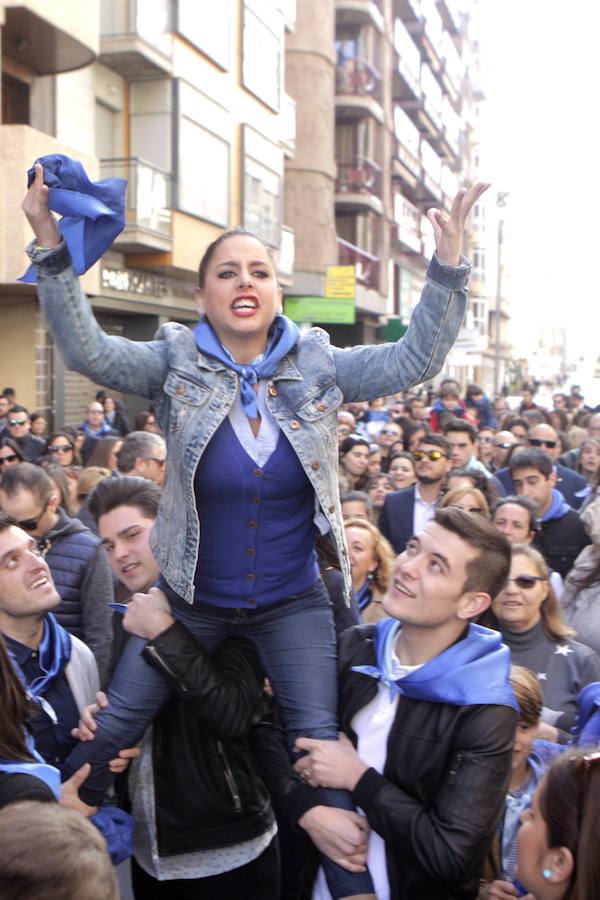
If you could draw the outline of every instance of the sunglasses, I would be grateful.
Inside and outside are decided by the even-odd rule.
[[[165,466],[166,464],[166,457],[165,459],[161,459],[153,457],[147,457],[149,458],[144,458],[148,461],[153,461],[157,463],[161,468]]]
[[[44,515],[47,509],[50,499],[48,498],[41,512],[37,518],[32,518],[25,520],[21,521],[17,521],[17,526],[27,532],[31,532],[35,531],[38,526],[41,519]]]
[[[26,419],[14,420],[16,419],[8,419],[8,424],[12,426],[20,425],[24,425],[26,424],[28,420]]]
[[[394,429],[389,429],[383,428],[380,433],[384,435],[396,435],[399,433]]]
[[[0,465],[3,465],[12,462],[18,458],[17,454],[11,454],[3,457],[0,457]]]
[[[505,449],[509,449],[513,444],[510,442],[502,442],[504,443],[500,443],[494,444],[494,447],[499,448]]]
[[[557,441],[550,440],[536,439],[531,438],[529,441],[530,445],[534,447],[540,447],[544,446],[551,449],[555,448],[557,445]]]
[[[49,452],[53,454],[64,453],[68,452],[73,450],[73,446],[69,444],[65,445],[53,445],[48,448]]]
[[[513,578],[508,578],[507,583],[514,581],[517,587],[524,590],[529,590],[533,588],[538,581],[545,581],[548,579],[544,576],[519,575]]]
[[[426,455],[431,461],[436,461],[443,457],[447,459],[449,457],[440,451],[436,450],[422,451],[424,450],[413,451],[413,458],[417,461],[422,461]]]
[[[493,443],[493,437],[489,436],[479,436],[478,439],[481,442],[490,444]]]

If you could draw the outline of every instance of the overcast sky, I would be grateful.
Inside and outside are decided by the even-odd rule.
[[[506,213],[511,271],[511,302],[520,333],[533,333],[529,323],[543,315],[547,322],[563,323],[568,329],[568,347],[573,355],[583,352],[594,356],[600,352],[600,313],[595,275],[596,259],[600,259],[599,116],[600,13],[595,0],[481,0],[483,85],[487,99],[485,145],[492,191],[510,191]]]

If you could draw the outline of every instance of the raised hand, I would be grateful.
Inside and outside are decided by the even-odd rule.
[[[459,190],[452,204],[449,219],[436,208],[428,209],[427,216],[433,227],[437,253],[441,261],[449,265],[458,266],[460,259],[460,252],[463,233],[467,218],[473,206],[490,185],[486,183],[478,182],[468,190],[463,188]]]
[[[61,237],[57,222],[48,205],[49,197],[49,189],[44,183],[44,176],[42,164],[35,163],[35,179],[30,186],[23,202],[22,207],[36,237],[37,242],[42,246],[49,248],[55,247],[60,243]]]

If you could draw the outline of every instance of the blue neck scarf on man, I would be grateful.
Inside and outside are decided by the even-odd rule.
[[[510,652],[507,646],[502,643],[501,635],[497,632],[476,624],[469,624],[467,635],[453,644],[444,651],[411,673],[397,680],[392,677],[392,657],[396,641],[401,629],[401,623],[394,619],[386,618],[379,621],[375,627],[374,641],[377,661],[376,666],[355,666],[352,670],[374,678],[389,687],[392,699],[398,693],[413,699],[445,703],[458,706],[482,704],[504,705],[518,708],[509,680]]]

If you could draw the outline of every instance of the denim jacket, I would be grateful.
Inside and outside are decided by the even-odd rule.
[[[238,376],[220,362],[199,352],[192,331],[177,322],[164,324],[151,342],[136,342],[117,336],[108,336],[99,328],[73,269],[65,242],[49,251],[27,248],[37,272],[39,295],[48,323],[67,367],[108,388],[147,397],[153,404],[168,447],[167,476],[162,501],[151,535],[151,548],[169,586],[192,604],[200,534],[193,487],[195,471],[203,451],[232,406],[238,386]],[[470,267],[464,258],[458,267],[446,266],[435,255],[428,269],[427,282],[405,337],[397,342],[342,349],[330,346],[327,333],[316,327],[305,332],[268,381],[267,400],[269,409],[297,454],[315,491],[315,513],[326,516],[349,590],[350,573],[339,500],[337,413],[343,401],[368,400],[395,393],[437,375],[458,333],[466,307],[466,283]]]

